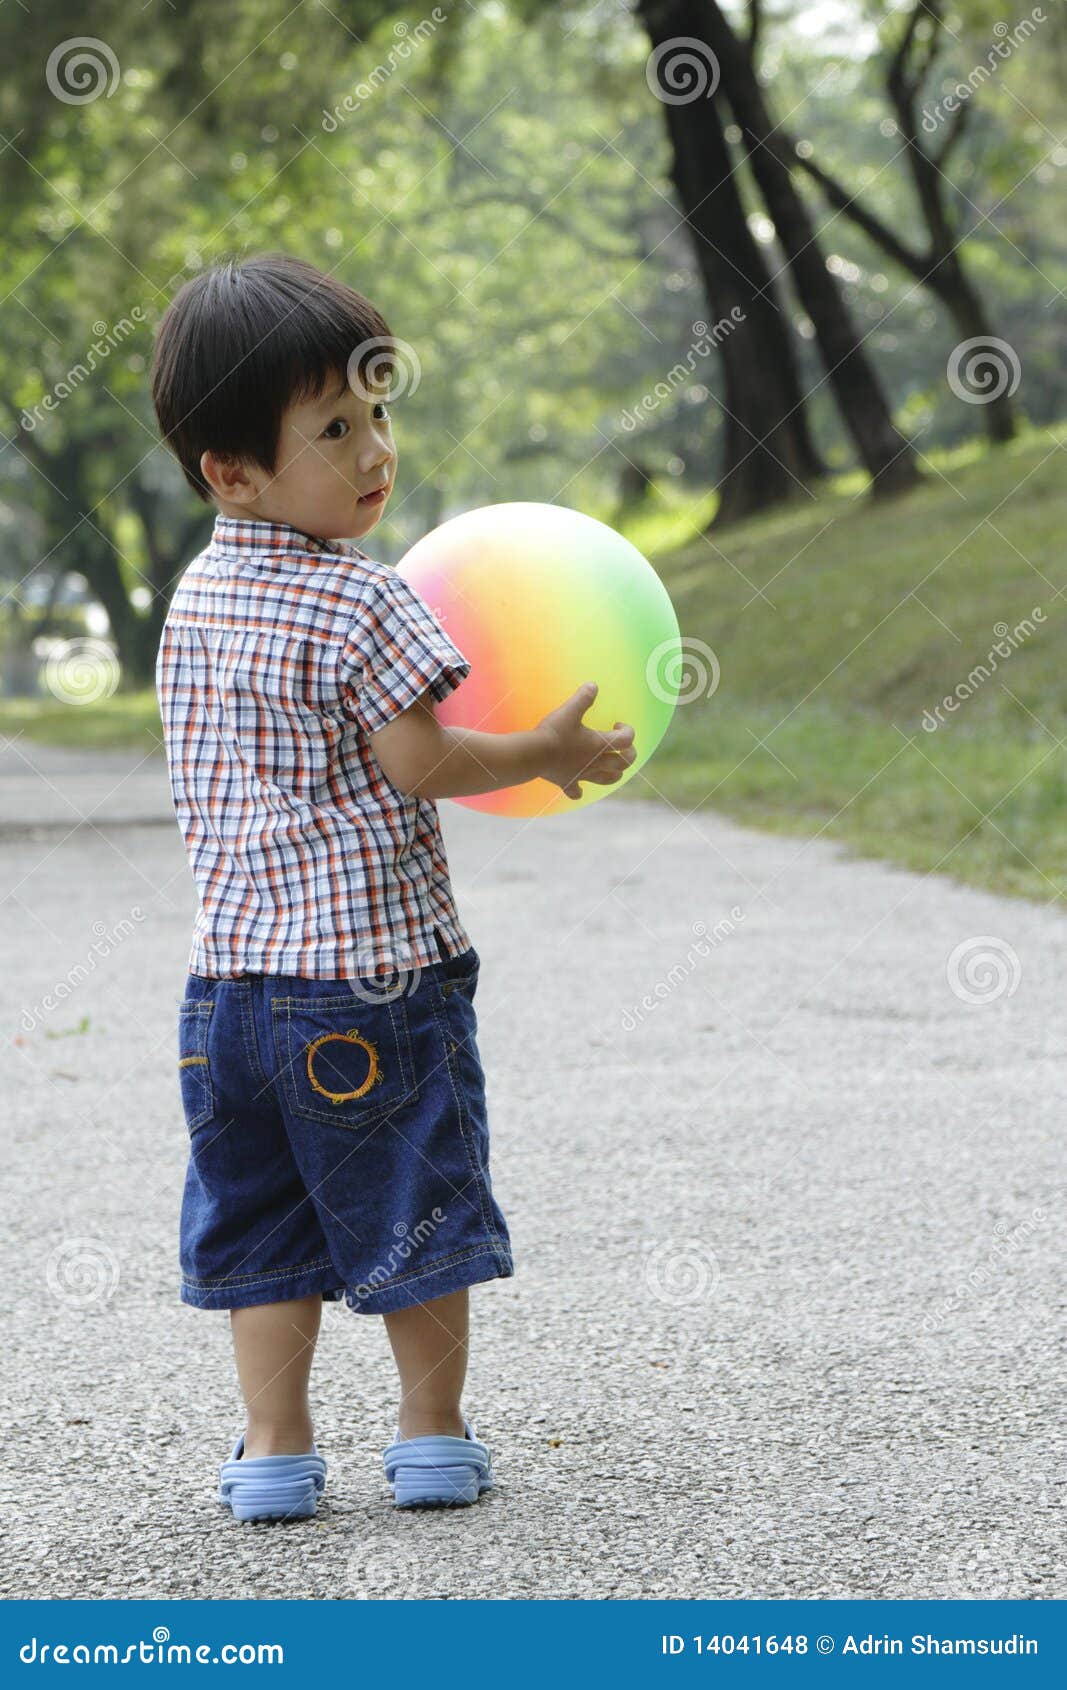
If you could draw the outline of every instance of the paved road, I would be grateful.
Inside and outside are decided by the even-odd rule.
[[[494,1182],[512,1229],[517,1276],[478,1290],[468,1409],[495,1451],[499,1488],[476,1508],[447,1514],[394,1515],[378,1462],[393,1425],[392,1371],[380,1322],[328,1307],[317,1370],[318,1436],[332,1479],[317,1520],[280,1528],[236,1526],[213,1501],[213,1474],[241,1421],[224,1316],[187,1309],[176,1300],[176,1221],[185,1153],[173,1044],[195,898],[159,763],[123,753],[87,757],[20,744],[0,757],[0,845],[6,966],[3,971],[8,1260],[0,1281],[4,1318],[5,1594],[151,1596],[1065,1597],[1063,1131],[1067,1057],[1062,1001],[1067,925],[1052,912],[849,858],[834,846],[750,834],[705,811],[689,820],[657,802],[615,800],[531,827],[442,806],[459,903],[484,962],[477,1001],[494,1132]]]

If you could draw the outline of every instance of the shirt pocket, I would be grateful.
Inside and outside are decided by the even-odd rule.
[[[369,1128],[417,1101],[418,1087],[412,1055],[407,1003],[403,997],[369,1003],[354,994],[276,1000],[271,1006],[283,1088],[289,1109],[302,1119],[353,1129]]]
[[[213,1000],[205,999],[181,1004],[179,1009],[178,1065],[182,1100],[187,1126],[190,1132],[204,1124],[214,1114],[215,1104],[208,1047],[208,1037]]]

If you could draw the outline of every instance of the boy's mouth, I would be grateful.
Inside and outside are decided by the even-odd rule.
[[[362,505],[374,505],[383,502],[388,490],[388,482],[381,487],[368,494],[361,495],[358,502]]]

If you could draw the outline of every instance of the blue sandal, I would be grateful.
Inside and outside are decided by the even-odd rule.
[[[242,1432],[229,1459],[221,1464],[218,1500],[225,1506],[230,1507],[236,1520],[277,1520],[313,1516],[326,1479],[326,1464],[313,1443],[311,1453],[250,1458],[243,1458],[244,1436]]]
[[[385,1471],[397,1507],[466,1505],[476,1502],[481,1493],[493,1487],[489,1448],[476,1438],[469,1423],[464,1420],[465,1436],[427,1435],[409,1439],[396,1438],[382,1454]]]

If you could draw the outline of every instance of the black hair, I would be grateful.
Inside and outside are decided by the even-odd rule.
[[[317,398],[349,370],[349,360],[363,347],[351,373],[369,393],[390,385],[395,347],[390,328],[372,303],[361,294],[303,260],[280,252],[217,264],[184,284],[168,306],[157,331],[152,372],[152,398],[164,441],[177,458],[190,485],[205,502],[214,496],[200,471],[200,458],[207,449],[225,457],[249,459],[270,473],[275,467],[282,416],[290,404]]]

